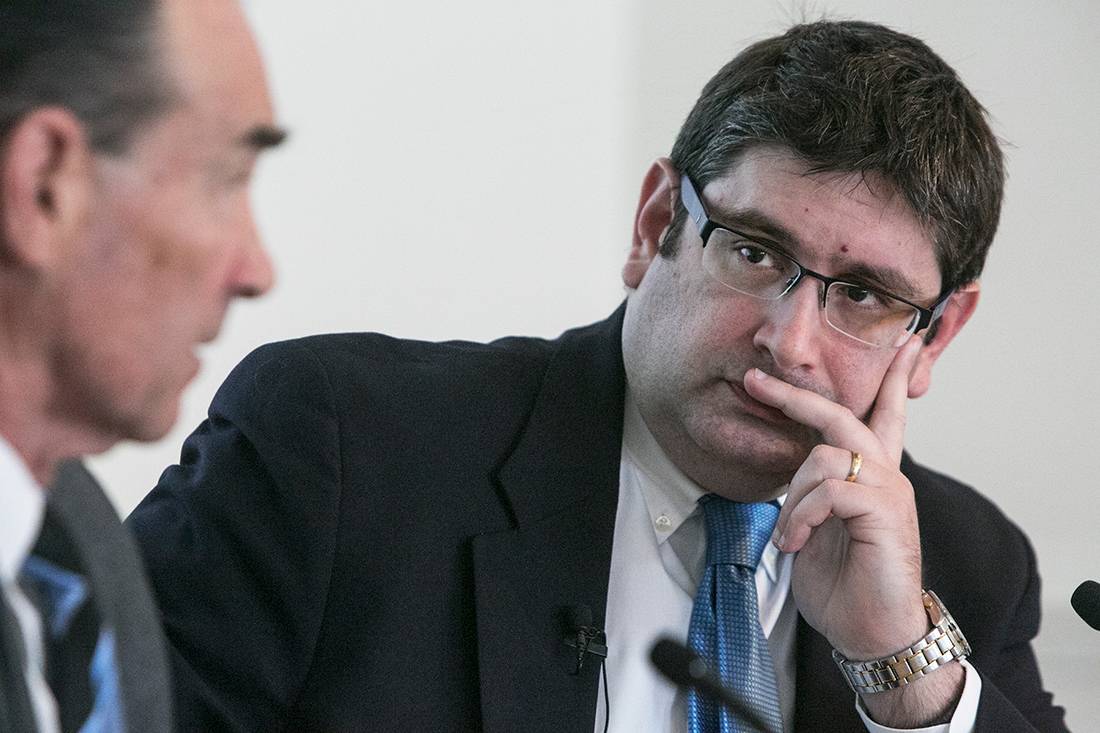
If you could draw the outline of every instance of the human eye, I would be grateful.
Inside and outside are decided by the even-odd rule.
[[[774,257],[766,250],[760,247],[750,243],[742,241],[738,243],[739,245],[736,250],[738,257],[748,263],[754,265],[766,266],[774,263]]]
[[[759,243],[729,232],[726,237],[724,243],[725,257],[727,266],[742,270],[780,270],[784,269],[784,263],[779,255]]]
[[[902,305],[900,301],[860,285],[839,283],[836,285],[837,295],[842,299],[845,306],[871,312],[887,313]]]

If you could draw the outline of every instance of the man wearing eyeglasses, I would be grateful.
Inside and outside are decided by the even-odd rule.
[[[850,22],[808,24],[747,48],[708,83],[667,158],[655,162],[644,181],[624,277],[629,297],[611,319],[549,341],[512,337],[489,345],[412,343],[371,334],[318,337],[264,347],[238,367],[214,400],[209,417],[131,520],[147,557],[176,659],[178,703],[186,729],[636,731],[1064,730],[1062,715],[1042,689],[1030,643],[1038,627],[1038,584],[1032,552],[1022,533],[973,490],[919,465],[903,453],[905,402],[929,389],[932,366],[977,307],[979,273],[998,221],[1003,181],[1001,154],[979,106],[949,67],[919,41],[875,25]],[[662,634],[685,640],[740,702],[740,713],[662,682],[647,661],[650,644]]]

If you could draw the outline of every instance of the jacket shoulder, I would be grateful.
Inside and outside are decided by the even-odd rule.
[[[279,449],[289,441],[320,443],[315,450],[344,452],[352,448],[350,441],[366,441],[387,451],[384,463],[401,465],[400,456],[430,450],[431,454],[473,451],[484,454],[502,451],[529,415],[554,348],[554,342],[530,338],[511,338],[486,344],[457,341],[434,343],[393,338],[373,332],[313,336],[268,344],[253,351],[230,374],[211,404],[211,418],[223,417],[249,433],[254,442]]]
[[[986,616],[1003,615],[1002,624],[1010,623],[1007,619],[1026,598],[1038,599],[1039,581],[1034,552],[1026,535],[995,503],[972,487],[951,477],[918,464],[906,457],[901,467],[914,486],[920,531],[925,582],[941,596],[957,617],[975,614],[984,622]],[[1028,613],[1027,624],[1037,624],[1037,618]]]
[[[913,485],[921,528],[922,540],[956,536],[960,541],[942,543],[948,546],[965,545],[967,554],[1009,553],[1011,557],[1023,560],[1030,548],[1023,532],[992,500],[971,486],[952,477],[917,463],[906,455],[901,468]],[[926,552],[933,549],[926,547]]]
[[[235,371],[254,377],[280,375],[292,376],[306,370],[317,370],[336,376],[384,374],[391,372],[404,374],[431,373],[444,368],[458,375],[477,374],[485,376],[535,368],[549,358],[553,343],[540,339],[513,337],[489,343],[461,341],[431,342],[396,338],[377,333],[364,332],[317,335],[270,343],[257,348],[244,359]]]

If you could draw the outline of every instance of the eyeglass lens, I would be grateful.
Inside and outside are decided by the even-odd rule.
[[[801,269],[796,262],[784,254],[759,243],[746,240],[727,230],[714,229],[704,250],[704,267],[716,280],[735,291],[758,298],[772,300],[782,297],[798,279]],[[835,282],[829,285],[825,294],[825,318],[832,327],[871,346],[898,347],[910,334],[919,317],[919,312],[912,306],[885,294],[851,283]]]

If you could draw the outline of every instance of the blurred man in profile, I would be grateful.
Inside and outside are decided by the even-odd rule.
[[[0,9],[0,507],[0,731],[157,731],[171,729],[167,665],[158,620],[134,549],[103,493],[72,458],[105,450],[121,439],[153,440],[164,435],[176,419],[181,392],[198,371],[197,347],[216,336],[231,299],[259,295],[272,285],[272,269],[255,231],[247,189],[258,153],[284,137],[275,126],[259,53],[236,0],[5,0]]]

